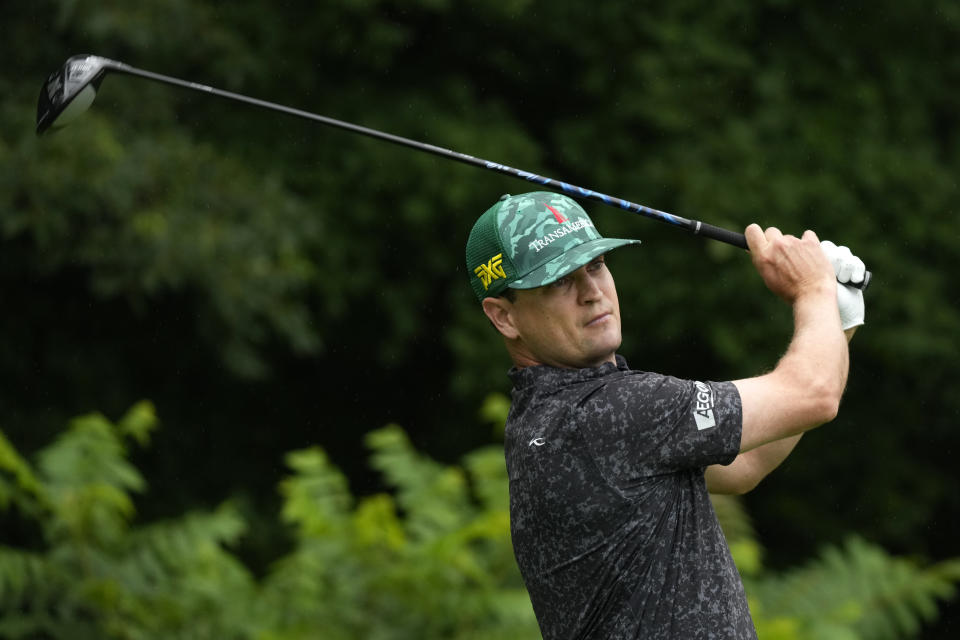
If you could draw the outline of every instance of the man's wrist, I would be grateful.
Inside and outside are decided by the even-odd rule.
[[[832,280],[816,286],[805,288],[802,294],[795,299],[792,305],[795,329],[803,327],[809,327],[814,324],[828,321],[836,324],[836,329],[841,330],[841,322],[837,304],[837,284]]]
[[[823,279],[805,286],[799,291],[791,304],[795,307],[799,305],[814,304],[827,304],[836,305],[837,285],[835,279],[830,279]]]

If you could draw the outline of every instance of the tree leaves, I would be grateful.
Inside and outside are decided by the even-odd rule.
[[[529,189],[530,184],[288,118],[135,79],[107,78],[92,109],[71,127],[38,140],[32,133],[38,84],[69,55],[87,51],[451,148],[734,229],[756,221],[797,233],[808,227],[862,255],[877,278],[867,298],[867,325],[852,345],[852,373],[841,416],[798,446],[790,465],[750,498],[750,509],[779,565],[851,530],[872,531],[884,544],[939,558],[954,549],[953,532],[929,523],[957,516],[952,462],[959,405],[957,284],[958,56],[958,9],[950,2],[843,5],[783,1],[656,4],[515,1],[394,3],[380,0],[264,3],[147,0],[136,5],[73,0],[5,3],[0,118],[0,265],[0,404],[11,441],[32,452],[68,417],[95,405],[116,414],[147,391],[167,404],[171,427],[146,465],[158,474],[148,506],[159,513],[212,500],[211,483],[268,495],[275,459],[315,438],[330,451],[360,450],[363,434],[400,415],[439,458],[452,459],[490,436],[474,409],[490,391],[506,391],[508,359],[469,291],[461,253],[470,223],[502,193]],[[624,353],[634,366],[693,378],[736,379],[769,369],[782,351],[790,332],[790,313],[767,294],[742,252],[592,204],[588,208],[605,235],[643,238],[639,252],[611,256],[624,318]],[[5,458],[0,501],[21,510],[41,508],[16,460]],[[116,475],[106,487],[91,484],[81,498],[91,504],[114,500],[103,519],[122,531],[130,516]],[[440,501],[471,491],[470,473],[495,468],[493,455],[458,473],[437,472]],[[364,519],[389,522],[383,502],[363,506]],[[229,454],[212,461],[205,454],[212,441]],[[317,419],[353,428],[313,431]],[[438,515],[422,516],[425,530],[438,525]],[[477,498],[492,506],[499,488]]]
[[[884,640],[917,636],[924,624],[937,619],[938,601],[955,598],[956,592],[955,584],[960,578],[960,564],[954,559],[926,567],[910,559],[892,557],[880,548],[857,537],[851,537],[840,547],[828,547],[819,558],[804,567],[760,580],[754,587],[764,615],[793,617],[803,620],[810,638],[833,637],[842,630],[846,637],[868,640]]]
[[[499,448],[480,448],[465,457],[463,466],[445,466],[416,451],[401,428],[393,424],[370,434],[371,464],[383,474],[388,491],[354,498],[343,475],[317,446],[288,453],[286,459],[291,473],[278,484],[284,502],[280,516],[291,529],[291,546],[259,580],[232,551],[249,526],[230,501],[211,511],[196,511],[149,523],[136,523],[131,493],[144,490],[145,482],[128,460],[123,438],[152,430],[156,420],[151,404],[139,403],[116,424],[95,413],[72,420],[68,431],[39,452],[37,472],[4,440],[0,439],[0,468],[7,493],[21,491],[20,504],[33,500],[37,507],[25,511],[48,535],[34,550],[0,545],[0,637],[167,639],[302,639],[318,637],[391,639],[428,637],[461,640],[540,637],[510,545],[506,468]],[[929,565],[890,554],[856,536],[800,567],[774,574],[763,566],[760,543],[739,500],[715,496],[715,507],[746,585],[757,627],[763,640],[838,638],[881,640],[914,637],[922,626],[935,620],[941,602],[955,598],[960,575],[960,558]],[[486,410],[491,419],[502,419],[502,404],[491,398]]]
[[[41,552],[0,545],[0,636],[7,638],[31,637],[72,638],[251,637],[240,613],[253,596],[252,576],[240,561],[225,551],[225,546],[235,544],[247,526],[228,503],[207,514],[186,514],[172,521],[130,526],[135,516],[133,494],[147,488],[143,477],[128,460],[126,436],[144,442],[157,421],[151,404],[143,402],[133,406],[116,425],[98,413],[74,418],[66,432],[39,452],[36,472],[9,447],[0,460],[0,469],[15,472],[22,516],[35,519],[45,537],[30,546],[42,548]]]

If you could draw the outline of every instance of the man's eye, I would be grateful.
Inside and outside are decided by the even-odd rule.
[[[590,263],[588,269],[592,271],[596,271],[602,269],[605,265],[605,260],[597,260]]]
[[[560,288],[564,287],[569,283],[570,279],[567,275],[564,277],[560,278],[552,283],[553,288]]]

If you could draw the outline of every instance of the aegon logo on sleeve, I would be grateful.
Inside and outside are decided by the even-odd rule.
[[[702,382],[696,381],[695,386],[697,391],[695,400],[694,415],[697,427],[699,431],[705,430],[716,426],[715,416],[713,411],[714,403],[714,398],[712,388],[708,385]]]

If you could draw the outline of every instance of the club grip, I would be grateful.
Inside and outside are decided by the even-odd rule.
[[[697,221],[693,230],[694,234],[704,236],[716,240],[747,250],[748,246],[744,234],[732,231],[706,223]]]
[[[747,250],[748,248],[744,234],[732,231],[706,223],[697,221],[692,231],[696,234],[716,240]],[[866,290],[869,286],[872,279],[872,273],[869,271],[865,271],[864,278],[860,283],[845,283],[849,286],[862,290]]]

